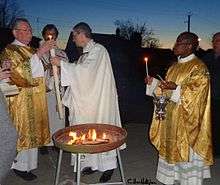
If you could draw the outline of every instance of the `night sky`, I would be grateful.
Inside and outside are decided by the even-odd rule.
[[[44,25],[51,23],[55,24],[58,28],[60,32],[59,40],[61,45],[65,46],[70,32],[74,24],[83,21],[88,23],[92,27],[93,32],[102,33],[115,33],[116,28],[114,24],[114,20],[127,20],[129,19],[136,23],[140,23],[141,24],[146,23],[150,29],[154,29],[155,37],[160,39],[161,47],[166,48],[172,48],[175,39],[180,32],[187,31],[187,15],[191,14],[191,31],[196,33],[201,39],[201,47],[205,49],[209,48],[212,34],[220,30],[220,13],[219,9],[220,5],[220,0],[214,0],[210,1],[204,0],[111,0],[40,0],[36,1],[24,0],[18,0],[19,7],[24,10],[26,18],[28,18],[31,23],[34,30],[34,35],[41,36],[40,32]]]

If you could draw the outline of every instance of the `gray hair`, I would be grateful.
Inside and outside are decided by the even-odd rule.
[[[15,20],[12,26],[12,30],[17,29],[18,25],[22,22],[27,22],[25,23],[29,24],[30,28],[31,26],[28,20],[24,18],[19,18],[15,19]]]

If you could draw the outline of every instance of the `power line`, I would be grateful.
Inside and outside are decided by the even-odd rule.
[[[202,21],[207,24],[212,25],[210,26],[217,28],[215,29],[220,29],[220,24],[216,22],[215,22],[212,20],[206,17],[202,17],[197,14],[194,15],[199,19],[201,20],[199,21]]]

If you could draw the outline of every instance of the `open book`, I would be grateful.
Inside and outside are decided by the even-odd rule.
[[[1,82],[0,80],[0,88],[4,95],[6,96],[10,96],[15,95],[19,93],[19,90],[17,86],[15,85],[10,85],[10,84],[6,82],[5,83],[3,79]]]

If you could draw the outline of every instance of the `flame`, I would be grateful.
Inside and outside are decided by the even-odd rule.
[[[144,57],[144,60],[147,64],[148,60],[148,57]]]
[[[76,132],[71,132],[73,131],[69,132],[69,136],[73,137],[71,138],[73,139],[69,140],[67,144],[71,144],[70,145],[75,143],[77,140],[78,139],[77,134]]]
[[[52,40],[53,36],[52,35],[48,35],[48,39],[51,40]]]
[[[106,139],[106,133],[103,133],[102,138],[102,139]]]
[[[92,130],[90,128],[87,135],[88,138],[92,138]]]
[[[81,138],[81,139],[83,142],[86,138],[86,134],[83,134]]]
[[[97,136],[96,130],[94,129],[92,129],[92,138],[91,136],[92,141],[95,141]],[[90,139],[90,138],[89,137],[89,139]]]
[[[89,129],[89,131],[87,133],[80,136],[77,136],[77,133],[75,132],[70,131],[69,134],[69,136],[72,138],[66,143],[70,145],[73,144],[82,144],[85,140],[92,141],[96,141],[97,139],[97,133],[95,129]],[[107,138],[106,137],[106,135],[104,132],[102,138],[103,139]]]
[[[69,136],[73,136],[71,137],[75,138],[77,137],[77,133],[75,132],[71,132],[73,131],[69,132]]]

